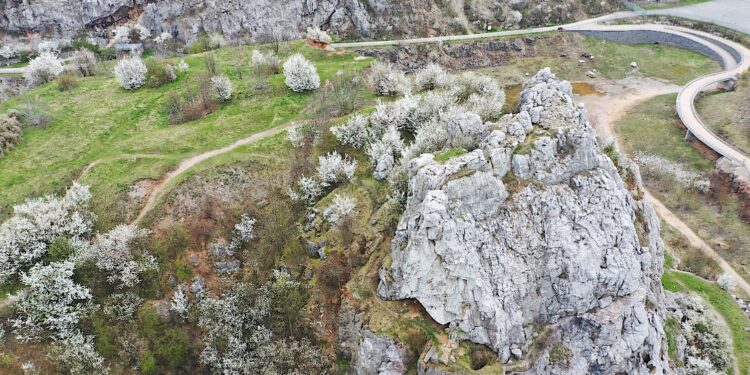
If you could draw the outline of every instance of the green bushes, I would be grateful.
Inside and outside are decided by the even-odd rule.
[[[77,84],[78,80],[78,76],[76,74],[67,72],[63,74],[58,77],[56,81],[58,88],[62,91],[69,91],[74,88]]]
[[[148,76],[146,84],[149,87],[154,88],[159,87],[167,83],[175,81],[177,77],[176,72],[173,66],[163,61],[151,58],[153,59],[146,59],[145,62],[148,72]]]

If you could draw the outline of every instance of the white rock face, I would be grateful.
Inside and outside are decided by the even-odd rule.
[[[391,299],[416,298],[439,324],[448,324],[464,338],[493,348],[506,363],[512,356],[532,361],[530,372],[548,374],[608,374],[618,372],[633,374],[659,373],[668,366],[663,354],[663,314],[657,302],[662,294],[660,283],[663,246],[660,239],[658,221],[649,203],[635,200],[610,160],[601,153],[584,111],[573,103],[571,86],[544,69],[527,83],[521,97],[521,113],[504,117],[490,129],[480,148],[440,165],[429,153],[409,162],[409,193],[406,210],[401,220],[392,247],[392,264],[381,270],[380,296]],[[569,349],[565,363],[549,360],[549,346],[534,358],[525,358],[544,325],[552,328],[551,340]],[[637,168],[631,178],[636,187],[640,183]]]
[[[254,39],[261,34],[279,30],[301,37],[308,26],[320,27],[343,36],[358,38],[441,35],[455,32],[456,22],[467,28],[481,27],[461,21],[467,15],[483,14],[482,18],[504,20],[507,28],[518,27],[520,11],[529,10],[528,24],[560,23],[564,21],[586,17],[578,0],[567,0],[538,4],[534,2],[516,1],[506,4],[492,0],[474,0],[471,4],[472,9],[435,0],[241,0],[11,0],[0,2],[0,34],[21,35],[38,32],[54,36],[69,38],[76,36],[79,31],[95,32],[124,20],[136,20],[151,31],[153,36],[175,32],[180,40],[192,40],[200,30],[223,34],[227,40]],[[601,0],[606,9],[617,9],[619,2],[614,0]],[[596,13],[603,11],[592,9]]]

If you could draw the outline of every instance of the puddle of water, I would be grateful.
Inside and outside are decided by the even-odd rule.
[[[573,82],[572,85],[573,93],[581,96],[588,95],[594,95],[601,96],[605,95],[603,92],[599,91],[596,87],[591,84],[587,82]]]
[[[514,113],[518,111],[518,105],[520,94],[522,90],[522,84],[515,84],[504,87],[504,89],[506,96],[506,103],[504,109],[504,113]],[[587,82],[572,82],[572,88],[574,94],[583,96],[588,95],[604,96],[606,94],[599,90],[593,85]]]

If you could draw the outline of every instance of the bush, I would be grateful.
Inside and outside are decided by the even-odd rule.
[[[57,56],[49,52],[44,52],[31,61],[24,74],[24,78],[29,86],[37,86],[51,81],[58,77],[64,70],[62,62]]]
[[[439,65],[432,63],[430,63],[415,75],[415,86],[421,90],[431,90],[448,87],[451,83],[452,77]]]
[[[63,74],[58,77],[57,82],[58,88],[62,91],[68,91],[74,88],[78,81],[78,77],[76,74],[68,72]]]
[[[199,78],[197,89],[190,91],[184,95],[179,94],[174,90],[169,93],[165,103],[165,107],[169,120],[170,124],[177,124],[199,119],[213,112],[218,109],[218,103],[214,96],[214,89],[211,81],[206,75]]]
[[[144,61],[148,74],[148,78],[146,84],[148,87],[155,88],[163,85],[167,83],[172,82],[176,79],[176,73],[172,66],[162,61],[151,58]]]
[[[127,90],[131,90],[136,89],[144,85],[146,81],[148,71],[146,65],[140,58],[134,56],[122,59],[118,62],[114,69],[115,78],[120,86]]]
[[[368,79],[370,84],[378,95],[387,96],[393,96],[407,92],[410,88],[409,82],[404,73],[394,68],[391,63],[383,62],[375,62],[372,66]]]
[[[215,95],[220,101],[227,101],[232,97],[233,87],[231,81],[225,76],[221,75],[219,76],[215,76],[211,78],[212,87]]]
[[[4,157],[4,154],[14,148],[14,146],[20,142],[22,138],[23,132],[20,121],[20,113],[13,111],[5,115],[0,115],[0,158]]]
[[[217,74],[216,63],[215,57],[213,53],[210,53],[205,56],[204,60],[204,64],[206,71],[209,75],[213,76]]]
[[[188,353],[188,337],[184,332],[174,329],[168,329],[155,341],[155,354],[160,361],[166,364],[171,368],[177,368],[183,363],[184,363]]]
[[[37,96],[25,98],[17,110],[20,115],[20,120],[24,128],[25,127],[45,128],[50,124],[53,119],[49,112],[50,112],[47,103]]]
[[[284,64],[285,83],[292,91],[299,92],[309,91],[317,89],[320,87],[320,78],[314,65],[306,59],[300,54],[293,54]]]
[[[73,59],[73,65],[75,70],[80,74],[85,77],[92,76],[96,74],[96,70],[98,62],[96,55],[92,51],[85,49],[80,49],[74,54]]]

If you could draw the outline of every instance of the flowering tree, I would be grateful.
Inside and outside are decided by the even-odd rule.
[[[44,52],[30,62],[24,73],[24,77],[28,85],[35,86],[49,82],[58,77],[64,70],[62,62],[56,55],[50,52]]]
[[[137,240],[146,236],[149,231],[130,225],[121,224],[105,234],[98,234],[89,248],[87,256],[91,258],[99,269],[110,273],[107,279],[110,283],[115,284],[119,287],[130,287],[138,283],[140,273],[156,268],[156,259],[146,252],[137,250]]]
[[[73,59],[73,65],[78,72],[84,77],[96,75],[96,69],[98,62],[96,55],[91,51],[87,49],[80,49],[74,54]]]
[[[332,203],[324,210],[324,216],[328,222],[337,225],[342,225],[355,214],[356,202],[354,199],[346,195],[342,195],[336,194],[333,199]]]
[[[372,137],[369,130],[369,122],[368,118],[360,114],[356,114],[343,124],[335,127],[330,128],[330,130],[341,144],[356,148],[360,148],[370,141]]]
[[[314,90],[320,87],[320,78],[314,65],[306,59],[300,54],[294,54],[283,64],[286,85],[293,91],[297,92],[301,92]]]
[[[317,170],[319,178],[323,187],[327,187],[333,184],[344,180],[348,180],[353,177],[356,170],[357,162],[351,159],[347,156],[343,157],[335,151],[333,151],[324,156],[319,156],[319,164]]]
[[[146,66],[140,57],[132,56],[120,60],[114,68],[114,72],[116,80],[120,86],[127,90],[132,90],[140,87],[144,85],[146,81],[148,71]]]
[[[18,317],[13,320],[13,324],[17,337],[25,342],[41,338],[45,332],[50,332],[53,337],[59,339],[69,338],[78,332],[76,326],[81,318],[87,315],[92,309],[90,302],[92,296],[89,289],[76,283],[73,279],[74,262],[68,261],[52,263],[48,265],[38,264],[31,268],[28,273],[21,274],[21,282],[27,288],[21,293],[17,303]]]
[[[280,61],[276,55],[271,52],[265,53],[261,51],[257,50],[252,50],[251,61],[252,65],[257,68],[267,70],[272,72],[277,73],[279,69]]]
[[[402,71],[395,69],[391,63],[377,61],[377,62],[373,63],[370,74],[368,78],[370,84],[375,90],[378,95],[389,96],[393,96],[407,92],[410,88],[410,83]]]
[[[727,291],[731,291],[735,286],[735,282],[733,276],[728,273],[723,273],[717,280],[717,284],[723,289]]]
[[[441,66],[433,63],[430,63],[416,74],[414,79],[416,87],[421,90],[433,90],[447,87],[451,84],[452,78]]]
[[[313,205],[322,194],[323,192],[323,188],[318,180],[310,177],[303,176],[299,178],[297,184],[298,190],[288,189],[287,193],[290,198],[295,201],[304,203],[308,205]]]
[[[92,375],[104,375],[108,374],[109,370],[104,364],[104,360],[95,350],[93,336],[85,336],[78,332],[57,343],[53,348],[51,354],[55,357],[59,369],[64,370],[71,374]]]
[[[205,330],[204,347],[200,357],[201,361],[216,373],[231,374],[245,374],[262,373],[271,357],[266,347],[271,344],[272,332],[263,325],[263,321],[270,314],[270,301],[264,288],[259,289],[248,284],[239,284],[226,292],[223,298],[205,298],[198,304],[199,318],[198,324]]]
[[[40,42],[37,46],[37,52],[42,53],[46,53],[59,54],[61,49],[60,42],[58,41],[51,40],[49,41],[44,41]]]
[[[173,292],[172,299],[170,303],[170,310],[175,312],[179,316],[183,317],[187,314],[188,308],[188,299],[186,294],[182,285],[178,285]]]
[[[230,80],[226,76],[220,75],[211,78],[212,88],[216,97],[221,101],[226,101],[230,99],[232,95],[233,90],[233,86]]]
[[[92,216],[87,210],[91,195],[87,186],[74,184],[67,192],[63,198],[51,196],[27,200],[25,203],[15,206],[13,216],[0,226],[0,281],[5,281],[10,277],[16,274],[19,269],[27,266],[39,260],[47,251],[48,246],[56,239],[62,237],[68,238],[72,244],[80,245],[90,235],[92,228]]]

